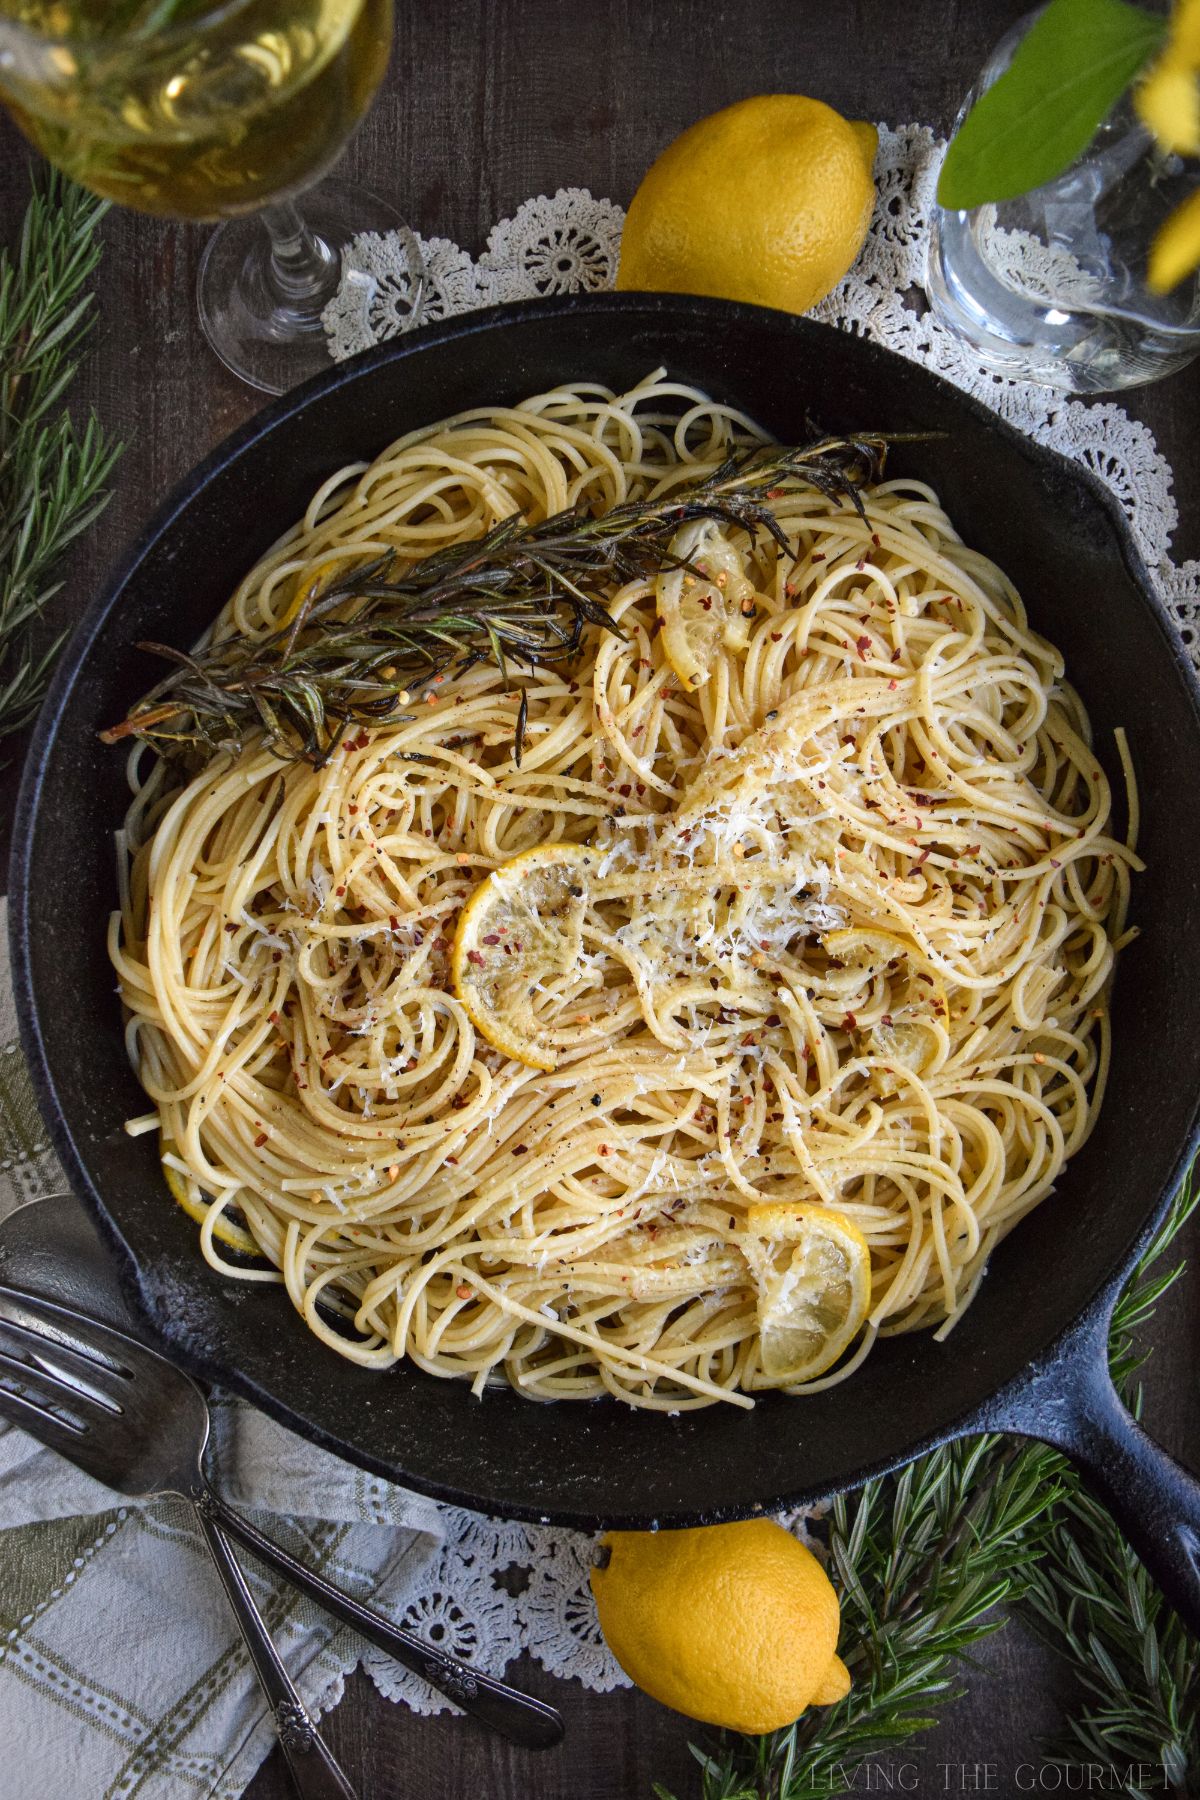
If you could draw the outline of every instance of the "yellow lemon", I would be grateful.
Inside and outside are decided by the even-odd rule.
[[[839,1627],[838,1599],[826,1573],[814,1555],[774,1521],[760,1519],[712,1527],[658,1532],[611,1532],[601,1541],[608,1560],[590,1573],[603,1636],[624,1670],[638,1686],[663,1704],[712,1725],[758,1734],[787,1725],[809,1706],[831,1704],[849,1691],[850,1675],[835,1653]]]
[[[703,294],[804,313],[825,297],[849,270],[863,244],[874,202],[872,169],[878,133],[866,123],[851,123],[823,102],[802,96],[781,94],[748,98],[699,121],[671,143],[647,172],[631,203],[623,233],[617,287]]]

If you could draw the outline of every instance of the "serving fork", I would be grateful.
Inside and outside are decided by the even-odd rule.
[[[106,1486],[134,1498],[175,1494],[191,1501],[275,1716],[283,1751],[305,1800],[353,1800],[353,1790],[318,1735],[266,1632],[227,1539],[231,1538],[314,1601],[487,1725],[527,1748],[548,1748],[561,1741],[564,1726],[557,1710],[460,1661],[362,1605],[295,1559],[221,1499],[209,1485],[201,1465],[211,1426],[206,1398],[193,1379],[154,1349],[97,1318],[4,1282],[0,1287],[0,1413]]]

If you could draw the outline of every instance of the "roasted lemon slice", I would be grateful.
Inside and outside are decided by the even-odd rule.
[[[879,1022],[870,1029],[868,1040],[872,1053],[890,1064],[899,1065],[919,1075],[931,1066],[937,1053],[934,1034],[916,1019],[897,1018]]]
[[[584,879],[593,859],[586,848],[566,843],[537,846],[506,861],[474,889],[460,916],[452,948],[451,967],[453,991],[484,1038],[496,1048],[530,1067],[549,1070],[556,1066],[557,1051],[550,1034],[557,1000],[578,966],[586,901]]]
[[[848,1348],[866,1320],[870,1296],[870,1252],[866,1241],[855,1225],[841,1213],[819,1204],[753,1204],[745,1215],[750,1237],[741,1243],[756,1283],[761,1365],[764,1384],[782,1386],[809,1380],[830,1368]]]
[[[749,621],[752,616],[756,591],[744,572],[742,558],[730,540],[708,519],[686,525],[673,539],[671,553],[706,571],[703,576],[683,567],[670,569],[656,579],[656,610],[662,625],[662,646],[668,661],[688,692],[694,690],[708,679],[717,650],[723,648],[737,653],[749,644]]]
[[[821,943],[832,964],[813,982],[817,990],[839,998],[861,993],[880,974],[892,964],[899,966],[911,949],[903,939],[885,929],[851,927],[828,932],[822,936]]]
[[[198,1223],[203,1223],[211,1203],[197,1189],[195,1184],[164,1160],[162,1165],[164,1178],[172,1196],[189,1217]],[[220,1242],[245,1254],[262,1257],[261,1249],[249,1233],[230,1220],[225,1212],[214,1221],[213,1236]],[[174,1145],[166,1140],[163,1147],[163,1157],[174,1150]]]

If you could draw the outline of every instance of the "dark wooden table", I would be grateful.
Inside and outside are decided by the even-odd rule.
[[[674,135],[702,114],[757,91],[801,91],[822,97],[851,117],[925,121],[944,130],[989,48],[1030,0],[842,0],[835,7],[787,0],[519,0],[401,0],[396,51],[389,80],[342,168],[382,192],[424,233],[447,236],[478,253],[492,224],[529,196],[575,183],[625,203],[651,160]],[[83,397],[126,444],[113,503],[77,559],[61,604],[64,619],[82,608],[104,570],[181,475],[262,402],[215,361],[197,329],[193,284],[206,231],[113,212],[107,222],[96,348],[83,382]],[[360,1674],[328,1721],[329,1739],[366,1800],[627,1800],[660,1781],[682,1800],[699,1794],[699,1774],[686,1746],[698,1729],[637,1693],[595,1696],[522,1662],[512,1674],[563,1709],[569,1728],[564,1747],[541,1758],[515,1751],[458,1718],[422,1719],[383,1700]],[[921,1792],[1016,1792],[1018,1764],[1036,1762],[1040,1737],[1058,1723],[1070,1693],[1054,1665],[1011,1624],[963,1674],[969,1692],[918,1749],[895,1760],[916,1768]],[[1169,1448],[1200,1466],[1200,1406],[1192,1350],[1200,1324],[1200,1267],[1163,1304],[1153,1332],[1158,1351],[1147,1375],[1147,1421]],[[1200,556],[1199,363],[1180,377],[1127,395],[1121,403],[1150,426],[1175,469],[1182,519],[1175,551]],[[0,236],[14,237],[27,185],[20,140],[0,116]],[[279,1756],[271,1756],[248,1790],[250,1800],[283,1800],[291,1791]],[[888,1775],[886,1760],[873,1774],[877,1790]]]

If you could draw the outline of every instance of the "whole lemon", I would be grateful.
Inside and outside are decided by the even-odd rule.
[[[831,1704],[849,1691],[850,1675],[835,1653],[840,1618],[836,1594],[819,1561],[777,1522],[759,1519],[719,1526],[657,1532],[612,1532],[601,1541],[608,1562],[592,1569],[590,1580],[604,1637],[624,1670],[639,1687],[667,1706],[710,1724],[758,1735],[790,1723],[810,1704]]]
[[[874,202],[872,168],[878,135],[872,125],[849,122],[821,100],[780,93],[746,99],[696,122],[666,148],[646,174],[630,205],[622,238],[617,287],[710,295],[804,313],[825,297],[849,270],[863,244]]]

